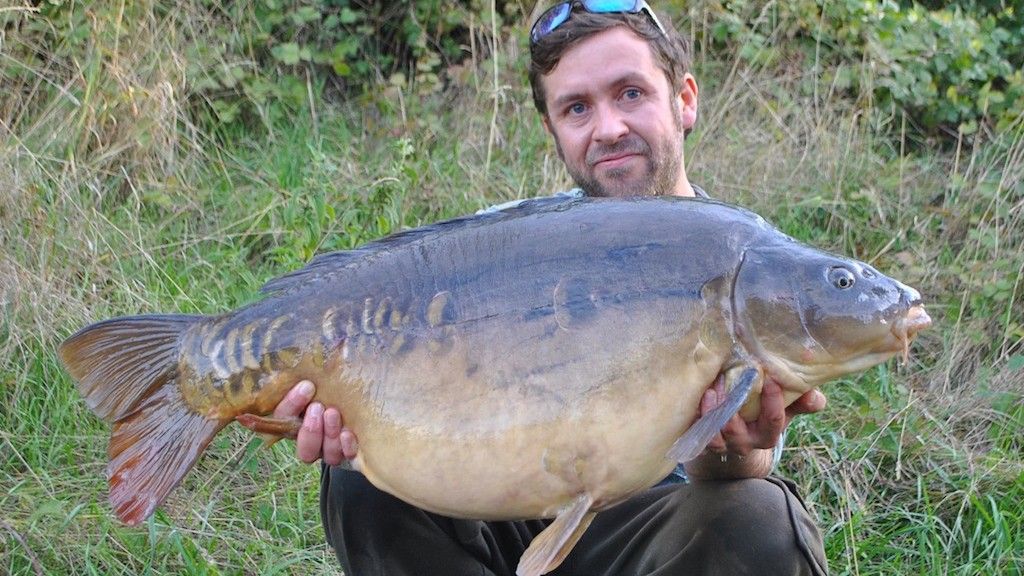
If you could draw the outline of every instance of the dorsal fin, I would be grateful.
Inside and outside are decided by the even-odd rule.
[[[268,281],[260,290],[264,293],[288,292],[312,282],[317,282],[329,277],[337,271],[358,263],[383,251],[409,245],[433,236],[518,218],[533,214],[565,209],[586,199],[561,196],[551,196],[524,200],[518,205],[502,210],[454,218],[429,225],[395,233],[363,245],[356,249],[331,252],[315,256],[305,267]]]

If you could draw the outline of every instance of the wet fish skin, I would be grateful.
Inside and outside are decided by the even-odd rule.
[[[756,356],[777,380],[791,384],[783,387],[787,404],[812,387],[792,383],[823,383],[842,375],[861,371],[878,364],[905,349],[913,335],[932,323],[921,304],[921,296],[918,291],[884,275],[869,265],[855,260],[835,256],[795,242],[788,244],[756,246],[747,251],[736,278],[733,306],[737,319],[736,332],[746,351]],[[740,414],[752,421],[759,412],[759,395],[753,395]],[[901,327],[910,327],[910,333],[900,332]],[[844,367],[838,374],[836,365]]]
[[[154,315],[109,320],[84,328],[61,345],[61,356],[95,414],[114,423],[109,454],[110,499],[119,517],[130,524],[141,522],[171,492],[218,430],[240,416],[261,432],[288,428],[265,417],[300,378],[317,382],[317,400],[338,407],[361,442],[355,464],[374,484],[422,508],[448,515],[486,519],[559,517],[524,557],[524,575],[550,570],[597,512],[662,479],[679,460],[697,453],[719,427],[707,415],[694,425],[701,395],[721,374],[734,383],[732,402],[747,419],[757,416],[760,385],[767,375],[779,382],[788,401],[831,379],[878,363],[905,349],[912,336],[930,323],[918,293],[863,264],[800,245],[748,211],[716,202],[651,198],[626,201],[597,199],[538,201],[498,214],[456,220],[396,235],[352,251],[319,256],[305,268],[267,283],[267,298],[218,317]]]

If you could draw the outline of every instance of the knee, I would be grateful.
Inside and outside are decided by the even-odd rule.
[[[677,492],[672,510],[673,532],[686,535],[685,548],[703,558],[714,558],[718,566],[732,566],[725,573],[795,574],[817,574],[825,572],[824,551],[820,533],[800,500],[786,484],[776,479],[748,479],[723,482],[699,482]]]
[[[701,525],[710,530],[714,529],[717,533],[737,535],[777,524],[789,525],[787,497],[783,490],[773,483],[762,479],[747,479],[721,482],[698,482],[693,484],[689,495],[687,495],[689,514],[695,514]]]

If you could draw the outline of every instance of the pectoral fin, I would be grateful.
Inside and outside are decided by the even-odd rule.
[[[521,558],[516,572],[517,576],[539,576],[557,568],[564,560],[590,524],[596,513],[589,511],[594,502],[590,494],[581,494],[571,505],[560,512],[554,521],[534,539]]]
[[[668,459],[682,463],[692,460],[704,450],[710,440],[717,434],[730,418],[738,412],[750,393],[762,379],[762,374],[755,368],[746,366],[732,369],[726,373],[727,384],[732,384],[723,402],[709,412],[700,417],[672,446],[667,455]]]

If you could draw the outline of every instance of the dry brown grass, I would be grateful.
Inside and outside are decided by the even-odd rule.
[[[26,6],[0,13],[0,271],[0,505],[7,511],[0,548],[0,572],[140,573],[148,564],[165,573],[336,571],[322,538],[316,506],[316,469],[295,464],[285,445],[261,455],[240,431],[225,436],[150,526],[130,531],[113,523],[102,497],[105,427],[88,415],[52,352],[62,337],[89,320],[148,310],[217,310],[248,300],[266,277],[299,264],[307,250],[327,249],[506,199],[547,193],[570,184],[512,68],[523,51],[513,39],[500,39],[498,76],[486,62],[468,70],[455,91],[425,99],[399,88],[383,89],[374,102],[341,106],[322,104],[286,125],[216,135],[192,122],[195,101],[185,78],[185,45],[203,34],[202,13],[188,13],[189,2],[161,16],[152,3],[103,3],[84,16],[90,40],[80,52],[55,50],[29,31],[35,13]],[[911,364],[830,387],[830,410],[795,422],[783,467],[800,481],[821,521],[835,573],[1000,573],[1021,559],[1022,417],[1024,311],[1024,131],[1020,125],[987,141],[965,140],[942,150],[923,146],[902,129],[902,117],[844,100],[825,87],[807,96],[798,87],[808,80],[793,69],[753,69],[701,53],[696,71],[704,89],[700,127],[687,144],[687,172],[715,196],[750,206],[795,236],[869,261],[923,291],[936,324],[916,342]]]

